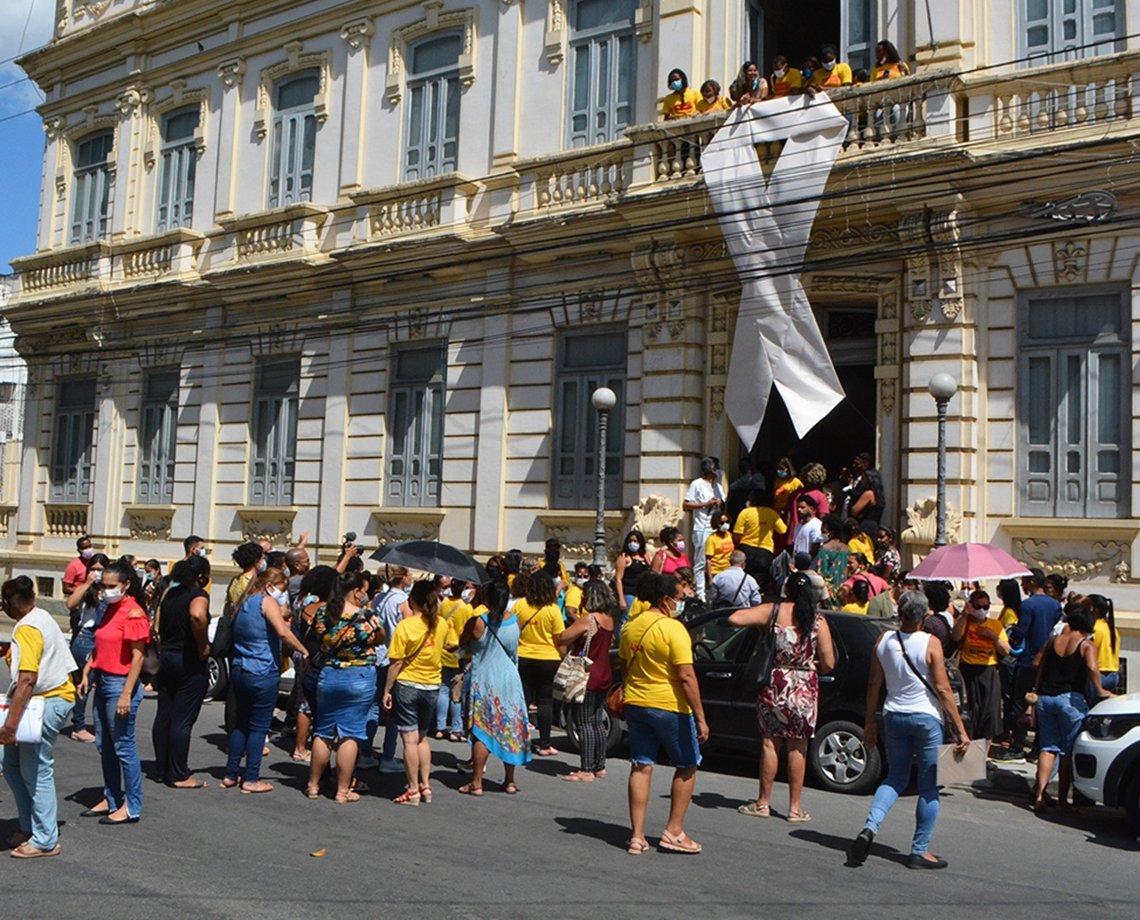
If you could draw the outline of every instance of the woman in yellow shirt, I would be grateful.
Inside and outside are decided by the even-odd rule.
[[[563,615],[557,604],[557,594],[553,580],[545,571],[531,573],[527,583],[525,598],[518,600],[511,609],[517,619],[520,632],[518,651],[519,673],[529,700],[537,705],[539,737],[533,751],[540,756],[552,756],[559,752],[551,745],[551,733],[553,717],[553,679],[561,660],[554,638],[565,629]]]
[[[631,828],[628,853],[639,856],[649,849],[644,828],[652,782],[652,771],[659,750],[663,747],[674,769],[669,818],[658,845],[666,851],[693,854],[701,852],[701,845],[685,835],[684,820],[695,786],[695,774],[701,760],[699,745],[709,738],[693,663],[692,641],[685,626],[671,616],[683,596],[679,580],[673,575],[650,574],[644,577],[638,592],[650,602],[650,608],[622,630],[619,655],[624,676],[624,716],[629,733],[629,757],[631,766],[628,788]]]
[[[1112,600],[1100,594],[1091,594],[1089,600],[1096,617],[1092,637],[1097,656],[1099,669],[1101,673],[1101,683],[1104,690],[1115,693],[1119,690],[1119,673],[1120,663],[1119,650],[1120,636],[1115,624],[1114,608]]]
[[[701,100],[696,105],[697,114],[704,114],[709,112],[726,111],[732,108],[731,102],[721,95],[721,86],[716,80],[705,80],[700,89]]]
[[[847,600],[840,608],[840,612],[851,613],[862,615],[867,615],[869,609],[870,593],[870,584],[864,579],[856,579],[849,587],[841,586],[840,597]]]
[[[776,467],[776,484],[773,490],[773,505],[774,509],[784,515],[788,510],[791,499],[796,492],[804,487],[803,482],[798,478],[796,470],[788,457],[781,457],[778,461]]]
[[[407,788],[394,801],[398,804],[415,806],[433,799],[430,785],[431,755],[429,736],[434,723],[442,676],[442,655],[446,646],[457,647],[458,643],[449,621],[440,615],[437,587],[429,579],[414,583],[408,598],[411,615],[399,621],[389,646],[390,665],[383,700],[384,709],[393,714],[402,740]]]
[[[870,565],[875,559],[875,547],[872,538],[863,532],[861,526],[857,520],[850,518],[843,524],[844,536],[851,554],[862,554]]]
[[[713,533],[706,539],[706,569],[705,574],[707,591],[711,586],[713,577],[729,568],[731,555],[736,547],[731,531],[732,527],[730,517],[725,512],[720,512],[712,516]]]
[[[754,489],[750,496],[749,505],[738,515],[733,531],[737,546],[748,558],[745,571],[755,579],[761,591],[766,591],[770,580],[772,562],[775,549],[774,535],[787,533],[787,525],[773,507],[771,493]]]
[[[791,68],[785,55],[776,55],[772,62],[773,66],[770,83],[772,98],[778,98],[802,93],[804,80],[802,72],[795,68]]]
[[[890,41],[882,40],[876,46],[876,64],[871,73],[871,81],[903,77],[910,74],[907,64],[903,62],[897,49]]]
[[[662,105],[662,115],[665,120],[673,120],[688,117],[696,114],[698,104],[701,100],[701,95],[694,90],[690,89],[687,77],[684,71],[675,68],[668,73],[667,81],[670,92],[664,99]]]

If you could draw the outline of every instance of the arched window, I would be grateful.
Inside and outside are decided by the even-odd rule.
[[[76,144],[71,232],[70,243],[77,244],[102,238],[107,235],[111,185],[110,176],[110,158],[114,144],[113,130],[105,130],[87,136]]]
[[[314,106],[314,101],[320,86],[319,71],[309,70],[281,79],[274,87],[274,114],[269,181],[268,206],[272,208],[311,199],[317,122]]]
[[[460,33],[448,33],[427,38],[409,48],[410,65],[407,89],[408,101],[408,125],[404,172],[404,180],[419,179],[457,170],[460,100],[459,58],[464,40]]]
[[[161,157],[157,201],[156,230],[160,232],[177,227],[191,226],[197,154],[194,137],[199,127],[200,112],[198,107],[179,109],[163,117]]]
[[[609,142],[618,138],[622,129],[633,123],[636,53],[634,25],[637,0],[575,0],[570,52],[572,65],[570,145],[577,147]]]

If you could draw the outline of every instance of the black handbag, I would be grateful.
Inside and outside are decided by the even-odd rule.
[[[228,658],[232,656],[234,644],[234,615],[223,614],[218,620],[213,639],[210,644],[211,656],[221,658]]]
[[[758,666],[756,681],[757,690],[770,686],[774,664],[776,648],[776,641],[774,626],[779,610],[779,601],[773,603],[772,612],[765,629],[761,635],[756,655]]]

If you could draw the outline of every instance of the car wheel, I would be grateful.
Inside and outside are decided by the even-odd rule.
[[[603,708],[601,714],[603,728],[606,734],[605,749],[607,756],[615,753],[621,742],[623,730],[621,721],[613,718],[608,711]],[[581,749],[579,729],[576,706],[565,706],[565,727],[568,743],[569,753],[579,753]]]
[[[1135,834],[1140,835],[1140,773],[1138,773],[1127,786],[1121,803],[1124,807]]]
[[[226,663],[223,659],[211,656],[207,661],[208,669],[208,685],[206,698],[215,700],[224,699],[228,684],[228,668]]]
[[[869,750],[863,745],[863,728],[849,721],[839,720],[825,725],[818,730],[809,747],[809,761],[813,774],[822,787],[830,791],[852,794],[866,794],[875,788],[881,780],[883,766],[881,754],[877,747]]]

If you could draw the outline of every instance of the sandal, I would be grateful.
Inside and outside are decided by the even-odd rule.
[[[535,752],[537,756],[546,757],[555,756],[560,752],[552,746],[548,745],[546,746],[537,748]]]
[[[311,754],[295,752],[291,755],[291,759],[295,762],[308,765],[311,764]]]
[[[61,845],[57,843],[55,846],[48,850],[43,850],[31,844],[30,841],[26,841],[10,851],[10,857],[25,859],[56,856],[60,854],[61,850]]]
[[[482,787],[476,787],[472,784],[469,783],[458,787],[457,792],[464,795],[468,795],[476,797],[482,797],[484,794]]]
[[[642,838],[632,838],[626,842],[627,848],[628,855],[640,856],[650,849],[648,842]]]
[[[350,789],[347,793],[336,793],[334,800],[337,804],[346,804],[360,801],[360,795]]]
[[[421,794],[419,790],[405,789],[405,791],[393,799],[394,804],[418,807],[421,803]]]
[[[503,785],[502,791],[506,794],[511,795],[515,795],[519,793],[519,787],[514,782],[510,782]]]
[[[445,732],[441,731],[434,731],[431,736],[433,740],[441,741],[446,740],[447,736]]]
[[[305,789],[304,793],[307,799],[314,800],[318,799],[320,796],[320,791],[318,787],[309,785]]]
[[[448,736],[447,741],[454,743],[465,743],[467,740],[463,734],[459,733],[451,732]]]
[[[786,821],[790,823],[806,823],[812,821],[812,816],[807,812],[800,810],[795,811],[789,810],[786,816]]]
[[[700,844],[690,838],[683,832],[678,835],[674,835],[667,831],[663,831],[659,843],[660,849],[670,852],[693,855],[701,853],[703,848]]]
[[[420,787],[419,793],[424,804],[429,804],[432,802],[433,792],[430,786],[426,785]]]
[[[567,782],[593,782],[595,778],[594,774],[580,771],[574,771],[569,774],[561,776],[560,779]]]
[[[756,802],[749,802],[738,806],[738,812],[747,816],[761,818],[768,818],[771,814],[769,804],[760,804]]]
[[[240,785],[240,781],[236,779],[232,780],[228,778],[224,778],[219,785],[219,788],[226,789],[232,789],[237,787]]]
[[[274,788],[273,785],[267,782],[259,781],[255,784],[250,784],[242,783],[240,790],[242,794],[262,794],[272,792]]]

